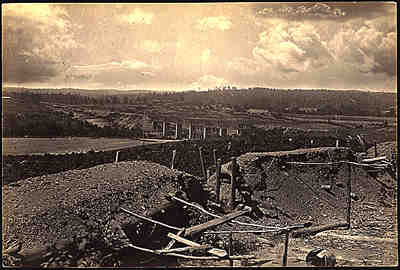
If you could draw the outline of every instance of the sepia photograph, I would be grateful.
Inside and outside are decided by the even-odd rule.
[[[6,268],[189,268],[340,267],[399,267],[398,226],[397,1],[296,2],[231,2],[125,3],[2,3],[2,266]]]

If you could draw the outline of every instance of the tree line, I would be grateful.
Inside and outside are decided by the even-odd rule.
[[[142,130],[138,127],[128,129],[115,126],[110,126],[100,127],[85,121],[74,119],[71,114],[60,112],[35,112],[29,114],[23,113],[25,114],[3,114],[2,132],[3,137],[22,137],[26,136],[33,137],[62,137],[66,136],[85,137],[129,137],[134,138],[142,135]]]
[[[27,91],[10,91],[9,96],[21,99],[27,99],[35,103],[44,102],[61,103],[65,104],[76,105],[86,104],[91,105],[126,104],[132,105],[141,104],[154,105],[168,102],[186,105],[219,105],[229,107],[237,111],[246,110],[250,108],[268,110],[272,112],[282,112],[312,114],[331,114],[373,116],[383,116],[383,111],[387,111],[391,107],[396,106],[396,93],[355,91],[351,90],[334,90],[318,89],[314,90],[292,89],[284,90],[272,88],[262,88],[258,87],[245,89],[232,88],[211,89],[207,91],[196,91],[174,92],[170,91],[162,92],[148,92],[144,93],[140,92],[136,94],[132,91],[109,95],[103,94],[89,96],[85,94],[67,93],[55,93],[31,90]]]

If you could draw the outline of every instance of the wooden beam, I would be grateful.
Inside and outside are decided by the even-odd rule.
[[[172,248],[172,247],[176,242],[176,240],[175,239],[171,239],[171,240],[165,248],[165,250],[168,250]],[[184,229],[180,231],[176,234],[179,236],[184,233]]]
[[[366,163],[370,163],[378,161],[386,160],[387,159],[386,156],[382,156],[380,157],[370,158],[361,160],[361,162]]]
[[[121,210],[126,213],[127,213],[136,217],[147,221],[152,223],[160,225],[167,228],[172,229],[179,231],[180,231],[184,228],[180,228],[173,226],[157,221],[151,219],[138,214],[132,212],[121,207],[120,210]]]
[[[334,223],[336,224],[331,224],[316,226],[297,230],[292,233],[292,237],[297,238],[297,237],[301,237],[309,235],[314,235],[321,232],[329,230],[334,230],[342,227],[343,228],[349,227],[347,223]]]
[[[210,249],[210,245],[200,245],[202,246],[194,247],[190,246],[178,248],[169,249],[157,250],[156,251],[161,254],[177,252],[181,252],[190,251],[206,249]],[[173,239],[171,240],[176,240],[174,239]]]
[[[185,230],[185,236],[189,236],[202,232],[206,230],[217,226],[228,222],[240,216],[244,215],[248,213],[252,210],[250,207],[246,206],[244,210],[240,210],[221,217],[219,218],[214,219],[202,224],[193,226]]]
[[[168,237],[169,237],[179,242],[187,245],[191,247],[197,247],[197,248],[201,247],[201,245],[197,243],[179,236],[171,233],[168,233]],[[226,257],[228,255],[226,251],[221,249],[219,249],[213,248],[206,251],[209,253],[215,255],[222,258],[222,257]]]

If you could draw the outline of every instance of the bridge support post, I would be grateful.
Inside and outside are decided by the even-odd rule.
[[[162,123],[162,137],[166,137],[167,127],[166,128],[166,123],[164,120]]]
[[[203,139],[206,139],[207,135],[207,127],[203,127]]]
[[[193,137],[193,128],[192,123],[189,123],[189,124],[188,139],[192,139]]]
[[[182,124],[177,122],[175,128],[175,139],[179,139],[181,136],[182,128]]]

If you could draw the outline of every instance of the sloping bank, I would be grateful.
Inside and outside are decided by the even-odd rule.
[[[118,150],[106,151],[90,151],[86,153],[57,154],[33,155],[3,156],[3,184],[11,183],[26,178],[70,170],[87,168],[101,164],[114,162],[116,154],[119,150],[119,161],[136,160],[146,160],[171,167],[172,151],[176,149],[177,153],[175,164],[175,168],[198,176],[202,176],[198,147],[202,145],[204,159],[206,168],[214,166],[213,155],[213,150],[216,149],[217,153],[217,158],[227,161],[231,156],[238,156],[247,152],[266,151],[291,150],[304,147],[305,141],[304,136],[297,137],[291,135],[293,142],[288,142],[288,136],[282,135],[283,130],[273,130],[252,136],[244,136],[229,138],[186,141],[171,142],[159,144],[142,145]],[[314,147],[334,145],[336,139],[332,137],[320,137],[314,139]],[[313,137],[307,137],[308,140]]]
[[[61,240],[75,241],[77,245],[69,251],[70,258],[65,258],[59,265],[70,266],[84,266],[81,261],[91,259],[97,262],[91,266],[98,266],[100,259],[105,257],[108,252],[113,252],[110,246],[120,246],[106,241],[119,241],[118,235],[112,235],[115,226],[120,226],[135,244],[146,247],[153,245],[164,246],[156,241],[162,238],[157,236],[165,234],[159,226],[155,227],[145,222],[132,230],[132,225],[137,224],[138,219],[120,211],[112,211],[121,207],[127,210],[147,216],[154,216],[154,209],[167,209],[166,213],[158,213],[157,220],[178,227],[182,227],[188,224],[188,215],[176,203],[168,208],[161,207],[166,203],[165,196],[170,192],[182,190],[189,194],[191,200],[200,202],[205,194],[197,179],[192,176],[154,163],[143,161],[130,161],[117,163],[104,164],[81,170],[72,170],[55,174],[41,176],[19,181],[17,186],[3,186],[3,215],[2,226],[4,251],[14,242],[22,243],[22,253],[40,249]],[[42,254],[36,252],[38,258],[26,257],[33,261],[42,260],[47,251]],[[25,265],[35,265],[34,262],[25,262]]]

